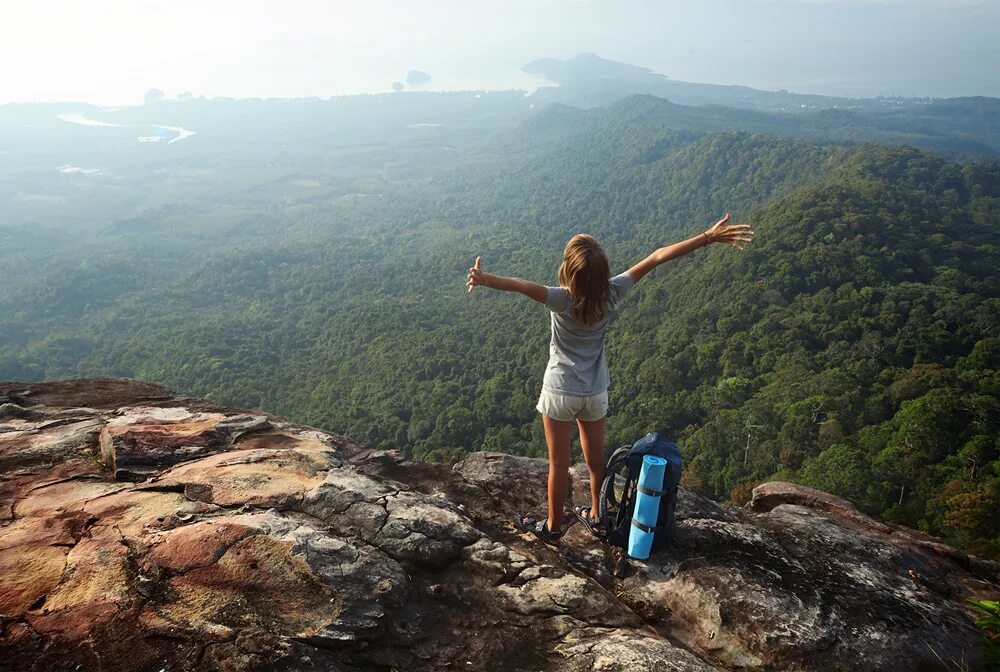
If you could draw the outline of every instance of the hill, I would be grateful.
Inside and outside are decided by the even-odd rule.
[[[569,59],[563,60],[553,58],[539,59],[524,65],[521,70],[529,74],[539,75],[551,81],[561,84],[590,81],[601,79],[625,79],[654,80],[663,79],[662,75],[654,74],[650,69],[621,62],[602,58],[592,53],[581,53]]]
[[[930,150],[996,156],[1000,149],[1000,99],[985,97],[970,97],[946,99],[881,97],[873,98],[847,98],[754,89],[746,86],[707,84],[672,80],[643,68],[601,58],[592,54],[582,54],[567,60],[543,59],[524,66],[525,71],[545,76],[561,85],[541,88],[530,97],[539,107],[557,104],[579,108],[609,108],[635,105],[630,99],[646,99],[642,106],[651,110],[663,122],[706,130],[741,130],[823,138],[829,140],[872,141],[891,144],[906,143]]]

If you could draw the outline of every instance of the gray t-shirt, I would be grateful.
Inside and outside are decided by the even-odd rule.
[[[543,390],[574,396],[590,396],[607,390],[610,383],[605,354],[605,335],[613,313],[617,308],[617,304],[634,284],[627,271],[610,279],[610,309],[602,320],[589,326],[575,319],[571,313],[571,300],[569,290],[563,287],[547,287],[546,305],[551,312],[551,328],[550,357],[543,380]]]

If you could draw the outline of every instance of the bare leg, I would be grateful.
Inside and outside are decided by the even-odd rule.
[[[599,514],[600,490],[605,477],[606,467],[604,455],[606,417],[595,421],[577,420],[580,433],[581,446],[588,469],[592,499],[591,519],[596,520]]]
[[[572,422],[554,420],[547,416],[543,416],[543,422],[549,455],[549,468],[547,493],[548,497],[548,526],[550,531],[555,532],[560,531],[563,512],[568,490],[568,472],[570,461],[570,444],[572,428]]]

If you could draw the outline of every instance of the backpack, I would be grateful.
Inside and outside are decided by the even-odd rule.
[[[664,458],[667,463],[656,526],[652,530],[654,534],[652,553],[666,548],[676,536],[675,512],[682,461],[679,447],[658,432],[652,432],[631,445],[618,448],[608,460],[606,476],[601,489],[599,519],[605,542],[628,549],[637,484],[644,456],[649,454]]]

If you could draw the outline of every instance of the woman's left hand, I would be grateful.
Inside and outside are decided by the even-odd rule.
[[[730,218],[728,212],[724,217],[719,220],[708,230],[703,234],[713,243],[726,243],[739,250],[743,250],[745,247],[739,243],[748,243],[752,241],[752,237],[754,233],[749,224],[729,224]]]

